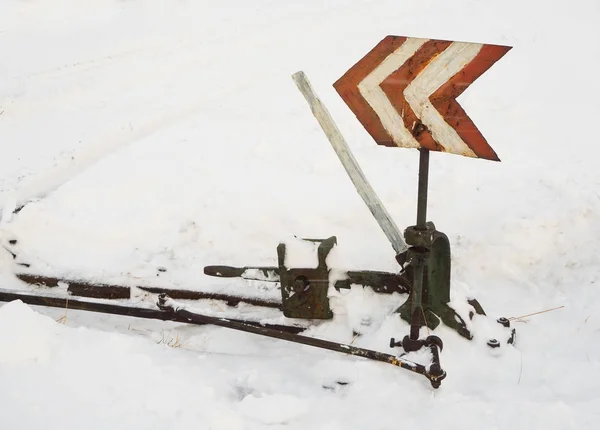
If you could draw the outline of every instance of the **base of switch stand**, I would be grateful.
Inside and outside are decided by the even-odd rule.
[[[474,310],[468,315],[462,316],[449,306],[450,298],[451,264],[451,253],[449,239],[445,234],[436,230],[435,225],[431,222],[426,222],[426,229],[419,229],[415,226],[409,227],[405,230],[405,237],[411,248],[402,255],[397,256],[397,260],[404,263],[406,279],[413,279],[414,275],[416,257],[423,253],[425,258],[423,279],[420,293],[417,294],[417,306],[413,306],[414,293],[410,295],[408,299],[397,311],[403,320],[419,328],[425,326],[433,330],[438,327],[441,322],[467,339],[472,339],[473,335],[467,327],[465,318],[471,319],[475,314],[486,315],[481,306],[474,298],[468,301]],[[414,308],[421,309],[418,315],[414,314]]]

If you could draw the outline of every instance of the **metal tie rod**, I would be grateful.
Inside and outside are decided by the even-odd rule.
[[[404,360],[397,356],[354,346],[296,334],[284,332],[267,327],[252,325],[230,319],[203,315],[192,312],[184,308],[179,306],[165,294],[161,294],[158,298],[157,306],[161,309],[168,310],[181,318],[186,318],[190,322],[198,324],[209,324],[231,329],[306,345],[369,359],[390,364],[425,376],[432,384],[436,388],[438,388],[443,378],[429,372],[428,368],[423,365]]]

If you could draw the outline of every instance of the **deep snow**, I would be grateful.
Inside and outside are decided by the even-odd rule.
[[[0,428],[190,428],[232,429],[277,428],[352,429],[444,426],[448,428],[593,428],[599,417],[600,295],[598,291],[600,197],[594,124],[600,112],[598,74],[600,4],[596,0],[568,2],[518,1],[287,1],[171,2],[161,1],[58,0],[0,2],[0,207],[8,208],[38,197],[10,220],[5,209],[0,240],[18,239],[18,258],[40,271],[112,282],[237,291],[251,286],[204,276],[201,269],[207,264],[274,265],[276,243],[288,237],[339,237],[334,260],[339,267],[397,271],[393,250],[361,201],[290,76],[303,69],[341,128],[368,178],[401,229],[415,222],[417,152],[377,147],[330,85],[387,34],[505,44],[515,47],[458,99],[500,156],[501,164],[432,153],[429,218],[450,237],[453,249],[453,288],[457,296],[467,292],[477,297],[491,317],[516,316],[559,306],[564,308],[517,323],[518,343],[493,355],[485,345],[486,321],[478,321],[482,335],[470,343],[442,327],[435,331],[446,343],[441,360],[449,375],[440,390],[432,391],[425,379],[389,366],[212,327],[194,327],[67,311],[66,325],[56,322],[66,311],[28,307],[17,302],[0,307]],[[356,289],[332,299],[337,318],[310,333],[349,343],[356,327],[366,333],[355,344],[388,352],[389,336],[400,337],[408,326],[389,314],[404,298],[376,296],[367,290]],[[24,288],[12,275],[15,267],[9,253],[0,253],[2,287]],[[221,304],[204,304],[214,312],[223,311]],[[169,348],[177,338],[184,345]]]

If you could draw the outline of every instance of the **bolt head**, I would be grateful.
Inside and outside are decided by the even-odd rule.
[[[490,339],[489,341],[488,339],[487,345],[492,348],[496,348],[500,347],[500,342],[496,339]]]
[[[510,327],[510,322],[507,318],[503,317],[499,317],[501,318],[498,318],[497,322],[505,327]]]

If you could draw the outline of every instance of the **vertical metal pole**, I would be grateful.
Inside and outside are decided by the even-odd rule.
[[[419,229],[426,229],[427,208],[428,186],[429,160],[429,150],[421,147],[420,151],[418,188],[417,222],[416,227]]]
[[[424,257],[420,252],[416,257],[415,266],[413,277],[413,288],[411,294],[412,305],[411,308],[411,320],[410,339],[414,340],[418,340],[419,336],[420,328],[425,321],[422,321],[423,313],[422,302],[422,298],[424,275],[425,262],[423,261]]]
[[[422,319],[424,311],[422,307],[422,301],[425,265],[425,259],[428,258],[428,250],[426,251],[420,249],[415,252],[415,267],[413,281],[411,316],[412,319],[411,324],[410,338],[416,341],[419,337],[420,327],[426,322]],[[420,148],[418,190],[417,219],[416,229],[426,230],[427,212],[428,175],[429,169],[429,149]]]

